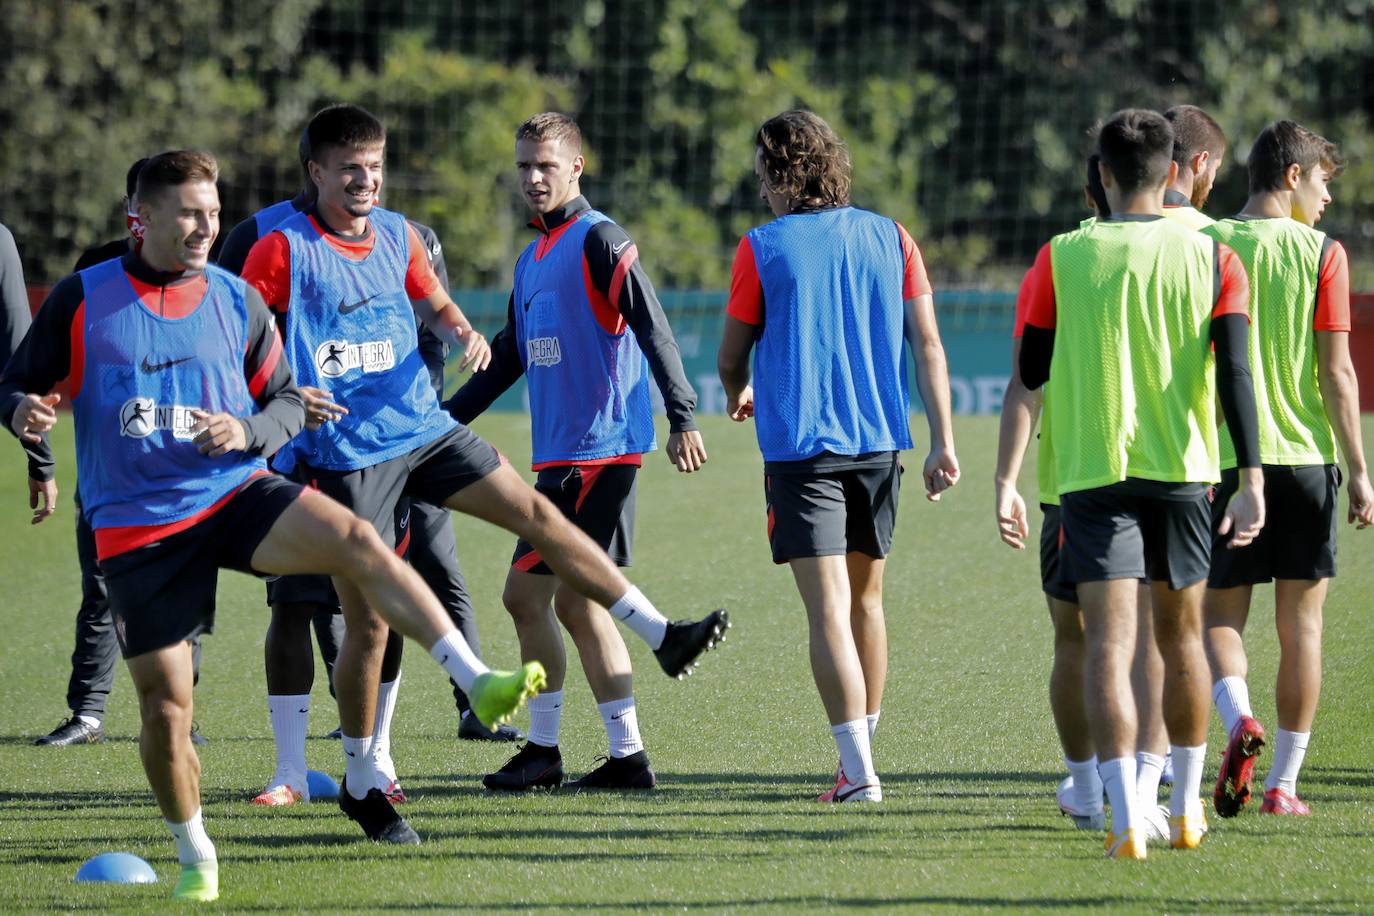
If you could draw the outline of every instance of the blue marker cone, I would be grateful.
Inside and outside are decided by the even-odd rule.
[[[337,782],[328,774],[317,770],[308,770],[307,775],[307,783],[311,800],[335,799],[339,796],[340,788]]]
[[[150,865],[140,857],[126,852],[108,852],[94,856],[82,865],[75,876],[76,882],[97,882],[133,884],[156,883],[159,879]]]

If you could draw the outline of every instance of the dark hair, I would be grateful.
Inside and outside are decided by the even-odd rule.
[[[126,198],[132,198],[136,196],[137,186],[139,173],[149,160],[146,156],[136,161],[131,165],[126,174]]]
[[[1306,174],[1319,165],[1325,168],[1332,178],[1339,176],[1344,170],[1344,160],[1334,143],[1290,120],[1281,120],[1266,126],[1255,140],[1248,157],[1249,189],[1253,193],[1282,189],[1283,175],[1291,164],[1298,164],[1301,174]]]
[[[318,161],[326,149],[336,147],[355,149],[370,149],[384,145],[386,140],[385,128],[380,120],[361,107],[349,104],[330,105],[316,113],[309,123],[302,139],[302,152],[314,161]]]
[[[796,209],[848,205],[853,167],[847,147],[831,127],[822,118],[810,111],[792,109],[770,118],[756,131],[755,144],[760,153],[764,180],[769,190],[787,197]]]
[[[1207,151],[1214,160],[1223,155],[1227,147],[1226,137],[1217,122],[1200,107],[1184,104],[1172,107],[1164,112],[1164,117],[1171,123],[1174,133],[1172,160],[1185,168],[1198,153]]]
[[[1100,156],[1097,152],[1088,157],[1086,167],[1086,187],[1094,203],[1099,218],[1106,218],[1111,216],[1111,209],[1106,197],[1102,183],[1099,168]]]
[[[1109,170],[1123,193],[1130,194],[1159,186],[1167,179],[1174,141],[1173,131],[1169,122],[1159,113],[1143,109],[1125,109],[1112,115],[1099,131],[1097,147],[1102,162]]]
[[[570,116],[557,112],[544,112],[530,117],[517,128],[515,134],[516,141],[529,140],[535,142],[562,141],[574,155],[580,154],[582,143],[582,136],[579,126]]]
[[[217,161],[211,153],[200,150],[176,150],[165,152],[147,159],[137,174],[136,194],[140,201],[147,202],[158,192],[192,182],[201,181],[217,182],[219,174]]]
[[[309,165],[312,149],[310,141],[309,127],[302,130],[298,145],[298,156],[302,170],[303,187],[313,192],[315,188],[310,174]]]

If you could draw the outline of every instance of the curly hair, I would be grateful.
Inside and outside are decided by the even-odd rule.
[[[848,148],[831,127],[814,112],[793,109],[770,118],[757,131],[755,141],[760,154],[764,180],[770,191],[788,198],[792,211],[846,205],[850,202],[852,164]]]

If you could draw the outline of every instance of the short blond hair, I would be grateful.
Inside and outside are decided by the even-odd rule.
[[[569,116],[559,112],[544,112],[530,117],[519,126],[515,133],[515,141],[530,140],[535,142],[554,141],[562,141],[575,155],[580,153],[582,144],[582,134],[576,122]]]

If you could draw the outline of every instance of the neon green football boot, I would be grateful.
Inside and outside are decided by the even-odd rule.
[[[216,900],[219,896],[218,883],[218,865],[216,860],[181,866],[180,878],[173,893],[173,899],[182,901],[209,902]]]
[[[536,660],[524,664],[518,671],[508,672],[491,670],[477,677],[468,693],[472,713],[489,729],[508,721],[514,713],[520,709],[528,698],[535,696],[547,683],[545,671],[541,663]]]

